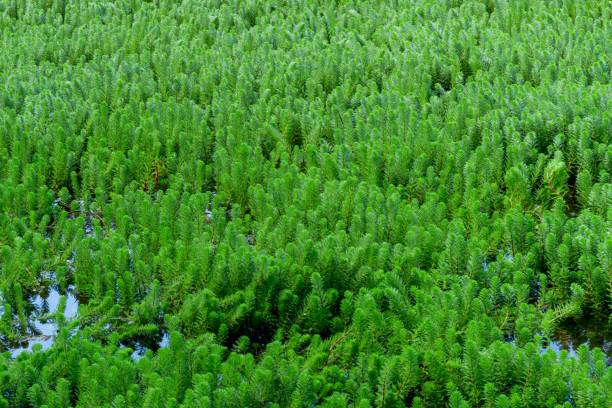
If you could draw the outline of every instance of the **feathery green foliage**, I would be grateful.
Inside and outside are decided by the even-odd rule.
[[[612,108],[610,74],[612,5],[601,0],[342,0],[152,0],[4,0],[0,10],[0,407],[457,407],[612,407],[612,233]],[[595,321],[601,340],[556,351],[558,327],[586,320]]]

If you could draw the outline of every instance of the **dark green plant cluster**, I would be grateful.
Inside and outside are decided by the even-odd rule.
[[[611,331],[612,287],[612,170],[611,3],[598,0],[116,0],[4,0],[0,6],[0,407],[456,407],[612,407]],[[555,352],[552,346],[559,325],[578,325],[588,319],[605,340]]]

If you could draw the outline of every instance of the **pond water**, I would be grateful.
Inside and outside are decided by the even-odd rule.
[[[127,342],[123,342],[121,346],[132,348],[133,352],[131,355],[132,360],[137,361],[141,359],[145,355],[148,349],[154,352],[160,349],[167,347],[169,343],[169,335],[167,331],[161,330],[156,336],[152,336],[144,337]]]
[[[21,339],[15,344],[11,344],[8,350],[13,358],[15,358],[24,351],[32,351],[34,346],[38,344],[45,350],[49,348],[53,343],[58,332],[58,324],[51,315],[57,313],[60,302],[61,295],[66,297],[65,308],[63,314],[64,319],[68,321],[76,317],[78,309],[79,302],[74,293],[74,287],[70,286],[64,295],[55,288],[51,287],[47,291],[36,296],[30,301],[33,309],[30,318],[28,330],[28,336]]]
[[[58,325],[52,315],[57,313],[62,295],[66,297],[66,302],[63,314],[65,320],[69,321],[77,316],[79,301],[75,294],[74,286],[70,286],[64,294],[52,287],[31,299],[30,303],[32,308],[28,324],[28,334],[16,342],[8,344],[8,349],[13,359],[25,352],[32,352],[35,345],[40,345],[43,351],[49,349],[53,344],[58,333]],[[164,329],[154,336],[141,337],[121,343],[122,347],[128,347],[134,350],[131,356],[135,362],[144,356],[147,350],[156,351],[161,348],[167,347],[169,342],[169,335]]]
[[[584,319],[579,321],[573,320],[567,321],[557,327],[550,340],[544,343],[541,349],[542,355],[549,350],[553,350],[556,354],[560,354],[562,350],[567,351],[570,358],[577,358],[577,350],[582,344],[586,344],[590,350],[597,347],[603,351],[606,357],[608,366],[612,366],[612,333],[610,328],[606,329],[607,325],[605,321],[591,320]],[[494,259],[487,258],[482,263],[483,272],[488,272]],[[503,257],[507,262],[513,262],[514,258],[508,250]],[[514,334],[510,334],[505,337],[505,342],[514,342]],[[539,281],[534,291],[539,292]],[[532,297],[537,297],[534,292]]]
[[[542,354],[550,349],[554,351],[558,354],[563,350],[567,351],[569,357],[576,357],[576,352],[580,345],[585,344],[591,349],[597,347],[601,349],[606,356],[608,366],[612,365],[612,338],[611,333],[602,329],[606,327],[605,322],[587,321],[569,321],[559,326],[553,335],[551,341],[542,347]]]

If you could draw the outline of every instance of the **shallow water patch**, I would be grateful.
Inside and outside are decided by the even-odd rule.
[[[563,350],[567,351],[569,357],[576,357],[578,348],[584,344],[591,350],[596,347],[601,349],[606,357],[608,367],[612,365],[612,338],[610,331],[605,329],[606,325],[602,322],[586,321],[569,321],[557,327],[549,342],[545,343],[542,347],[541,352],[543,353],[549,350],[553,350],[558,354]]]
[[[75,294],[75,290],[74,286],[69,286],[66,293],[62,294],[57,288],[50,287],[41,293],[35,296],[30,302],[32,310],[28,319],[28,335],[8,344],[8,350],[13,358],[26,351],[32,351],[34,346],[38,344],[45,350],[52,346],[59,331],[59,324],[57,321],[58,313],[61,300],[61,296],[65,296],[65,306],[62,314],[65,321],[73,320],[77,315],[79,302]]]
[[[168,331],[162,330],[155,336],[144,336],[122,342],[121,346],[130,348],[134,350],[131,355],[132,360],[137,361],[141,359],[145,355],[148,350],[155,352],[168,346],[169,342],[169,336]]]

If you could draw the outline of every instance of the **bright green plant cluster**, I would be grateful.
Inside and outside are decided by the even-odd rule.
[[[611,3],[599,0],[90,0],[4,0],[0,10],[0,407],[451,407],[612,407],[612,168]],[[579,326],[586,319],[596,326],[604,342],[576,345],[577,350],[555,352],[550,346],[560,325]]]

